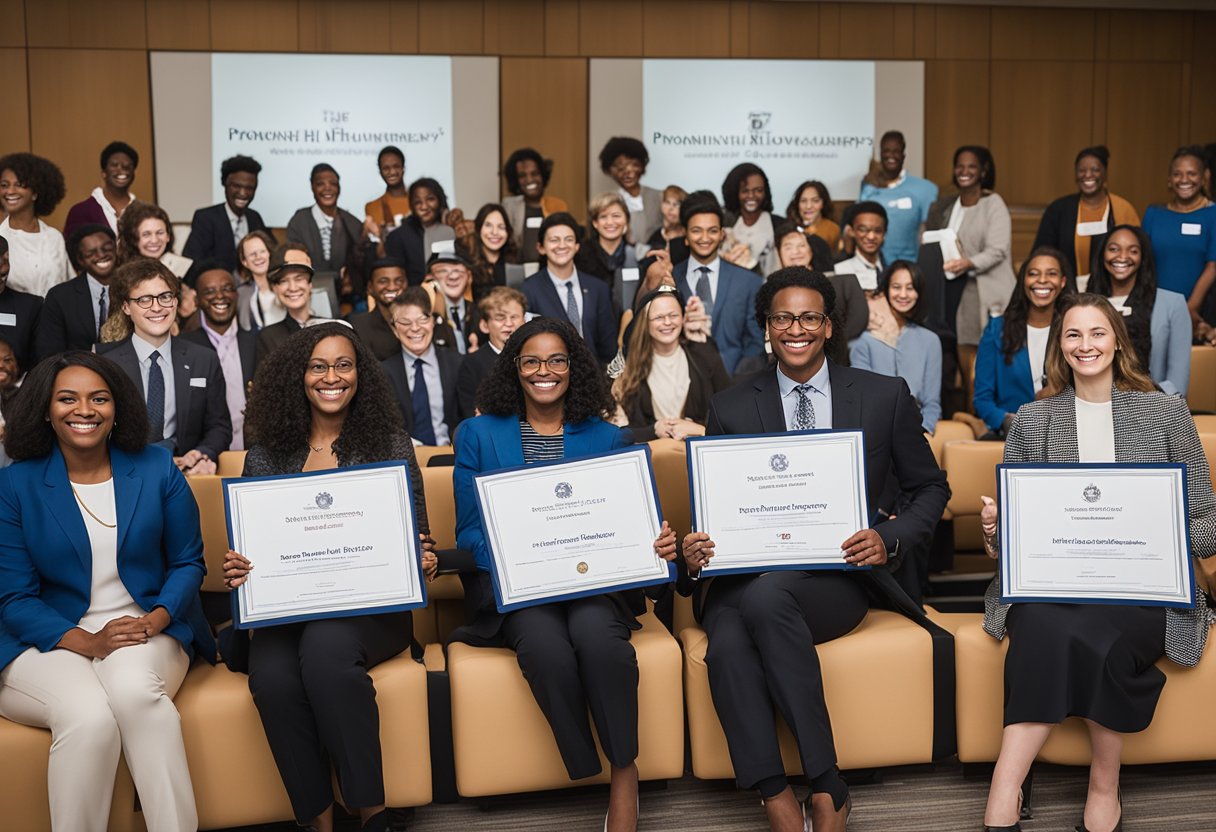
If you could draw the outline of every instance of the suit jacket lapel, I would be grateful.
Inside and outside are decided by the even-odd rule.
[[[111,447],[111,461],[113,485],[115,498],[117,525],[117,551],[121,552],[126,537],[132,523],[142,486],[141,479],[137,475],[133,460],[123,451],[115,447]]]
[[[754,383],[755,401],[758,416],[763,432],[768,433],[781,433],[787,430],[784,412],[781,401],[775,366],[774,368],[758,377]]]
[[[1059,463],[1079,463],[1078,439],[1075,404],[1075,392],[1069,387],[1066,395],[1051,397],[1050,423],[1045,439],[1047,445],[1045,458],[1050,462]]]
[[[1156,426],[1147,430],[1142,428],[1135,405],[1136,400],[1132,394],[1112,387],[1112,422],[1115,427],[1114,434],[1115,461],[1133,461],[1141,456],[1139,441],[1146,433],[1159,431],[1160,427]]]
[[[860,391],[855,387],[848,371],[829,361],[829,378],[831,386],[832,404],[832,425],[834,429],[862,429]]]
[[[713,308],[711,313],[713,320],[717,321],[721,320],[721,313],[726,304],[726,299],[730,291],[732,282],[727,274],[726,261],[720,259],[719,264],[719,277],[717,283],[717,291],[715,292]],[[745,314],[750,314],[750,310],[745,310]]]
[[[525,465],[522,449],[522,439],[519,419],[513,417],[502,417],[493,433],[493,447],[499,468],[511,468]]]
[[[552,279],[546,268],[536,273],[539,284],[538,288],[543,300],[545,300],[552,303],[556,312],[555,317],[559,314],[562,319],[565,319],[565,302],[559,295],[556,289],[553,285]],[[537,312],[543,313],[538,308]]]
[[[237,334],[238,351],[242,369],[243,383],[248,384],[253,376],[255,364],[256,339],[252,333],[240,330]]]
[[[191,367],[186,361],[187,349],[184,342],[179,338],[172,338],[171,343],[171,348],[174,376],[176,415],[176,436],[182,436],[186,422],[190,397]]]
[[[45,466],[44,481],[48,488],[40,492],[41,496],[53,516],[71,542],[86,573],[91,575],[91,546],[86,528],[71,487],[62,453],[55,443]]]
[[[93,301],[87,277],[81,275],[76,290],[77,300],[75,312],[82,331],[91,332],[96,340],[98,330],[94,310]]]
[[[689,298],[692,294],[688,278],[688,270],[692,260],[690,259],[677,264],[673,270],[673,276],[676,281],[678,289],[685,299]]]

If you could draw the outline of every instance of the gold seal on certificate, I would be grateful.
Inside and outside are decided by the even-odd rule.
[[[306,620],[405,610],[422,606],[427,603],[407,464],[397,461],[332,470],[272,477],[229,479],[223,480],[230,545],[255,565],[246,582],[232,593],[235,626],[244,629]]]
[[[701,573],[707,575],[787,569],[857,569],[844,561],[840,545],[855,532],[869,526],[864,465],[864,440],[861,432],[828,430],[746,436],[697,437],[686,439],[693,528],[708,534],[715,543],[714,557]]]
[[[1194,606],[1194,580],[1186,506],[1186,477],[1184,464],[1027,464],[998,465],[999,526],[1001,546],[1001,602],[1006,603],[1033,601],[1151,605],[1189,608]]]
[[[581,458],[542,463],[477,475],[474,482],[491,563],[491,570],[498,609],[501,613],[541,603],[669,582],[674,578],[673,567],[653,550],[662,525],[648,447],[644,445]]]

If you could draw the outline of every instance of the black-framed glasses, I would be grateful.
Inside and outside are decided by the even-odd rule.
[[[145,309],[150,309],[154,300],[162,307],[170,307],[176,305],[179,300],[175,292],[167,291],[154,295],[143,295],[136,297],[129,297],[128,301],[134,303],[139,307]]]
[[[320,377],[326,375],[331,368],[335,370],[337,374],[343,376],[348,375],[356,370],[356,361],[349,359],[343,358],[333,363],[329,363],[319,360],[310,361],[307,365],[307,372],[311,375]]]
[[[522,375],[529,376],[539,372],[543,364],[549,372],[561,375],[566,374],[570,368],[570,358],[565,355],[554,355],[545,360],[535,356],[517,356],[514,360],[518,370]]]
[[[796,319],[800,323],[802,328],[809,332],[814,332],[819,330],[827,319],[826,315],[816,312],[805,312],[799,315],[782,312],[769,315],[767,321],[773,329],[781,331],[788,330]]]

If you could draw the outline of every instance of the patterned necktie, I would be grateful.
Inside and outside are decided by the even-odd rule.
[[[584,335],[581,318],[573,288],[573,282],[569,281],[565,284],[567,293],[566,300],[566,311],[569,321],[574,325],[580,336]]]
[[[101,330],[107,317],[106,289],[103,287],[99,300],[98,338],[99,343],[101,339]]]
[[[414,362],[414,384],[411,396],[414,425],[412,435],[425,445],[432,446],[438,444],[433,428],[429,396],[423,370],[424,364],[421,358],[416,358]]]
[[[165,378],[159,363],[160,355],[158,351],[152,351],[150,358],[150,365],[148,373],[147,398],[146,396],[149,422],[149,442],[154,443],[164,440]]]
[[[695,293],[701,300],[706,313],[712,312],[714,299],[709,277],[710,269],[704,265],[697,268],[699,275],[695,289]]]
[[[793,388],[797,396],[797,401],[794,414],[794,430],[813,430],[816,426],[816,419],[813,405],[806,392],[814,388],[808,383]]]

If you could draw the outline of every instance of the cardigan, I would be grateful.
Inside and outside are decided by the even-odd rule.
[[[1083,262],[1078,261],[1077,243],[1081,238],[1076,235],[1080,198],[1079,192],[1059,198],[1052,202],[1043,213],[1031,251],[1043,246],[1056,248],[1066,256],[1074,275],[1090,273],[1090,264],[1088,259]],[[1110,209],[1107,216],[1106,233],[1121,224],[1139,225],[1140,219],[1133,205],[1123,198],[1113,194],[1108,194]]]
[[[959,247],[963,256],[971,260],[973,267],[965,276],[975,278],[979,295],[979,323],[981,332],[991,316],[1002,314],[1016,284],[1016,278],[1012,267],[1011,246],[1012,229],[1009,211],[1003,199],[997,193],[985,191],[977,203],[967,209],[957,233]],[[948,227],[951,210],[959,197],[956,192],[938,200],[931,208],[926,223],[926,230],[939,230]]]
[[[926,432],[933,433],[941,415],[942,350],[940,338],[934,331],[909,321],[899,332],[896,344],[892,347],[867,332],[850,344],[851,365],[856,368],[903,378],[921,410],[922,426]]]
[[[1125,463],[1181,462],[1186,464],[1190,541],[1194,557],[1209,558],[1216,552],[1216,495],[1213,491],[1209,467],[1192,418],[1183,399],[1157,392],[1143,393],[1111,389],[1116,462]],[[1074,390],[1070,387],[1054,397],[1028,403],[1019,409],[1004,448],[1004,463],[1079,463]],[[1214,616],[1196,584],[1194,609],[1166,609],[1165,655],[1178,664],[1190,667],[1199,663]],[[984,630],[999,641],[1004,638],[1009,605],[1000,603],[999,577],[993,579],[985,595]]]

